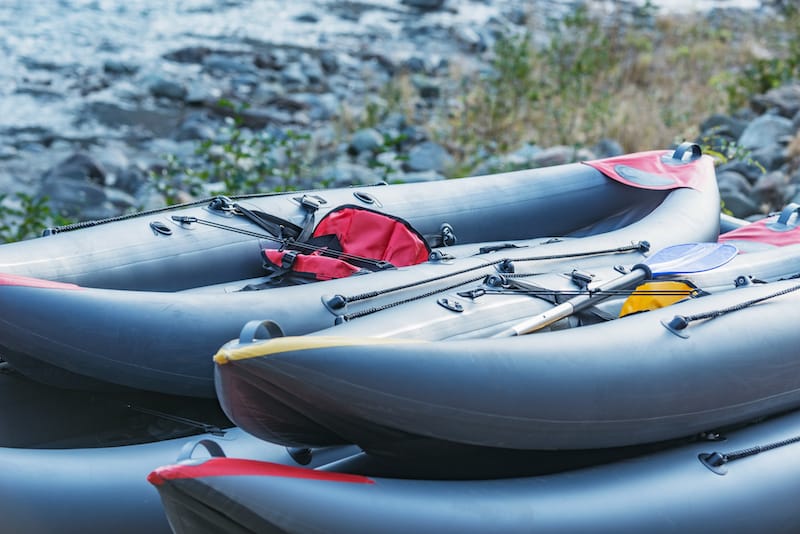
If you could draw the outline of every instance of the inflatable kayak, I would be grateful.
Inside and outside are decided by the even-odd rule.
[[[526,287],[524,291],[493,291],[485,285],[463,285],[456,293],[414,302],[311,335],[268,339],[251,324],[247,334],[224,346],[215,356],[218,396],[224,410],[237,425],[266,440],[289,445],[323,445],[354,442],[369,452],[398,456],[485,448],[531,450],[574,450],[630,446],[684,437],[714,427],[739,423],[800,407],[800,367],[793,349],[799,338],[790,312],[800,303],[800,244],[733,255],[700,272],[685,275],[665,274],[664,279],[688,278],[694,286],[678,303],[615,319],[615,314],[583,325],[554,323],[548,330],[525,335],[508,334],[517,322],[545,315],[575,299],[603,297],[603,289],[556,287],[557,275],[547,278],[555,292]],[[786,239],[800,233],[792,207],[789,225],[772,219],[728,233],[723,240],[742,243],[760,228]],[[731,244],[710,244],[713,255],[726,250]],[[567,295],[560,305],[548,300],[554,295]],[[613,311],[618,313],[626,299],[618,298]]]
[[[800,413],[795,412],[745,427],[725,429],[656,451],[630,450],[627,458],[581,467],[550,469],[553,458],[515,460],[521,472],[534,466],[547,472],[502,479],[476,480],[408,480],[398,468],[387,470],[400,478],[373,475],[375,468],[352,460],[329,466],[323,471],[289,467],[245,459],[214,458],[191,465],[174,465],[157,468],[148,477],[158,490],[176,534],[221,532],[342,533],[358,532],[389,533],[422,532],[453,533],[515,532],[584,533],[697,532],[709,529],[722,532],[794,532],[800,522],[800,511],[791,497],[800,490]],[[469,473],[470,463],[464,463],[454,472]]]
[[[316,451],[292,450],[263,442],[231,426],[214,402],[129,391],[106,394],[61,390],[37,384],[6,368],[0,371],[0,510],[3,532],[38,533],[166,533],[170,530],[157,494],[144,479],[154,466],[175,461],[180,458],[209,456],[203,445],[212,441],[232,454],[292,465],[319,465],[354,453],[354,448]]]
[[[88,287],[158,291],[172,291],[262,276],[262,249],[277,249],[307,239],[312,229],[329,214],[347,204],[404,219],[423,235],[430,246],[503,240],[567,235],[612,217],[639,217],[660,203],[670,188],[702,186],[714,172],[709,158],[700,158],[696,145],[680,147],[678,157],[662,161],[663,151],[644,153],[605,160],[470,178],[424,183],[370,186],[261,195],[231,199],[220,197],[199,203],[52,229],[47,237],[0,246],[0,272],[72,283]]]
[[[433,250],[430,261],[310,284],[270,287],[267,291],[256,290],[262,285],[245,281],[175,292],[105,289],[14,275],[0,276],[0,355],[13,366],[36,380],[71,387],[99,387],[99,382],[181,395],[215,396],[211,355],[253,318],[273,318],[285,335],[301,335],[361,317],[498,272],[532,273],[546,272],[567,259],[572,266],[596,261],[630,263],[641,261],[648,246],[655,249],[682,242],[716,240],[719,226],[719,200],[712,163],[706,155],[680,160],[672,152],[661,151],[591,163],[617,178],[608,178],[594,167],[579,164],[578,182],[589,176],[608,187],[594,190],[591,200],[592,223],[581,216],[580,229],[570,221],[573,211],[584,211],[567,195],[563,196],[559,234],[525,240],[514,240],[524,234],[517,223],[506,225],[506,210],[529,198],[524,213],[539,213],[546,203],[549,214],[564,191],[573,191],[571,170],[551,171],[538,193],[530,195],[533,183],[524,172],[487,180],[505,194],[526,191],[512,201],[494,199],[493,208],[467,209],[483,222],[474,226],[495,228],[473,233],[475,239],[506,236],[508,240],[450,246]],[[555,227],[530,221],[528,233],[552,232]],[[286,252],[268,249],[261,257],[281,262],[275,255]],[[626,199],[623,207],[618,204],[620,186]],[[608,202],[602,218],[594,211]],[[459,213],[468,208],[463,205],[451,208]],[[303,260],[318,261],[317,254]]]

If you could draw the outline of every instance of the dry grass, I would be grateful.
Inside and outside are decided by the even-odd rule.
[[[740,107],[757,91],[774,84],[793,65],[767,63],[795,51],[786,42],[800,42],[798,17],[757,20],[720,16],[713,19],[673,16],[656,17],[651,27],[607,25],[606,20],[620,20],[609,12],[600,17],[587,12],[550,31],[550,46],[533,46],[530,39],[512,38],[500,43],[493,53],[493,75],[454,78],[436,113],[419,113],[424,107],[405,77],[393,81],[394,109],[402,110],[411,121],[428,129],[456,155],[464,175],[483,156],[507,152],[529,141],[546,147],[561,144],[588,146],[603,138],[617,139],[627,152],[666,147],[678,140],[698,138],[698,125],[712,113],[728,112]],[[532,19],[530,31],[542,31],[545,21]],[[767,71],[750,72],[755,64],[766,66]]]

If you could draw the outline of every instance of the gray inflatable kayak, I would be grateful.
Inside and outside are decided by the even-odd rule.
[[[214,396],[212,355],[224,343],[239,334],[243,324],[258,318],[272,318],[286,335],[301,335],[354,319],[499,272],[547,272],[565,259],[576,265],[606,257],[606,262],[635,263],[643,258],[645,240],[654,249],[685,242],[716,240],[719,226],[719,198],[712,164],[706,156],[679,162],[670,153],[659,151],[621,160],[602,160],[599,167],[639,181],[637,187],[620,183],[583,164],[576,175],[556,170],[537,193],[539,181],[526,179],[524,174],[504,175],[485,180],[515,200],[500,201],[474,198],[467,211],[471,212],[474,239],[507,236],[509,240],[451,246],[435,250],[431,260],[422,264],[310,284],[272,288],[265,291],[240,291],[247,281],[175,292],[107,289],[8,275],[0,276],[0,355],[18,370],[40,381],[69,387],[90,388],[112,384],[181,395]],[[552,225],[506,220],[516,212],[538,217],[545,212],[564,220],[559,226],[564,232],[551,237],[515,240],[526,233],[555,230]],[[563,193],[587,187],[586,182],[576,187],[573,178],[604,183],[602,188],[587,186],[593,196],[578,207],[575,198],[565,194],[557,217],[552,210]],[[592,225],[580,215],[581,231],[570,231],[572,212],[587,208]],[[448,209],[462,217],[466,205]],[[687,178],[677,188],[673,173]],[[596,211],[602,205],[606,216],[598,218]],[[420,213],[425,213],[428,200],[422,200]],[[641,189],[642,183],[663,189]],[[437,227],[448,218],[437,217]],[[404,215],[414,219],[411,207]],[[172,274],[184,276],[178,268]]]
[[[223,532],[252,533],[361,532],[384,533],[431,532],[441,533],[530,532],[608,533],[738,532],[795,532],[800,521],[800,513],[792,496],[800,492],[800,413],[795,412],[741,428],[724,429],[658,450],[630,449],[622,459],[595,458],[594,465],[561,465],[555,456],[515,458],[516,476],[481,480],[425,480],[409,478],[409,473],[424,474],[426,470],[392,463],[387,468],[363,458],[344,461],[316,471],[239,459],[215,458],[192,465],[174,465],[156,469],[148,478],[158,489],[173,528],[177,534]],[[473,464],[463,460],[451,473],[468,477]],[[538,469],[543,473],[520,474]]]
[[[274,194],[231,199],[223,198],[117,218],[54,229],[47,237],[0,246],[0,272],[73,283],[88,287],[158,291],[172,291],[262,276],[261,249],[282,247],[286,238],[297,239],[327,214],[343,205],[356,205],[405,219],[434,245],[452,241],[454,236],[462,244],[569,234],[612,217],[640,215],[659,203],[671,188],[702,184],[702,176],[713,174],[709,158],[698,158],[695,152],[683,164],[669,163],[654,178],[643,171],[615,173],[612,166],[629,166],[660,161],[666,150],[600,161],[439,182],[358,187]]]
[[[175,461],[182,457],[202,458],[210,455],[201,444],[212,440],[233,454],[291,465],[319,465],[356,453],[353,448],[311,451],[296,451],[263,442],[231,426],[214,402],[131,391],[106,394],[61,390],[37,384],[6,368],[0,371],[0,511],[2,531],[32,534],[60,532],[67,533],[168,533],[170,529],[157,494],[145,479],[154,466]]]
[[[569,286],[575,279],[559,274],[530,278],[548,291],[506,291],[475,283],[306,336],[252,340],[253,325],[245,335],[223,347],[216,356],[217,390],[224,411],[241,427],[262,438],[279,443],[317,445],[353,442],[374,453],[402,455],[486,448],[530,450],[594,449],[627,446],[679,438],[718,426],[740,423],[800,406],[798,367],[793,348],[799,339],[790,313],[800,298],[800,285],[794,279],[800,271],[800,244],[745,253],[713,269],[684,276],[704,291],[703,295],[650,311],[608,321],[610,311],[620,311],[622,297],[603,310],[604,320],[575,328],[579,323],[556,323],[547,331],[500,339],[493,336],[519,321],[548,312],[555,306],[549,298],[589,293]],[[611,268],[587,271],[608,277]],[[796,221],[782,231],[797,234]]]

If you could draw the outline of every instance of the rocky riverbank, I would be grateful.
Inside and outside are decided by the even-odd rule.
[[[21,6],[0,7],[0,25],[11,29],[0,40],[6,52],[0,81],[7,87],[0,100],[0,190],[46,196],[54,210],[74,219],[100,218],[163,204],[167,198],[148,177],[168,169],[165,154],[186,165],[198,160],[197,149],[220,150],[231,146],[231,131],[263,144],[276,172],[265,183],[265,188],[337,186],[383,181],[441,180],[453,174],[454,157],[448,145],[414,120],[415,114],[434,115],[447,109],[447,96],[457,92],[459,80],[489,68],[494,44],[500,37],[528,31],[534,9],[556,16],[574,8],[573,3],[541,0],[530,6],[507,0],[374,0],[356,3],[327,0],[300,2],[229,0],[223,4],[186,0],[166,6],[154,0],[138,0],[121,6],[72,0],[48,7],[26,6],[26,24],[19,21]],[[699,141],[718,149],[736,148],[718,171],[726,209],[744,217],[776,209],[786,202],[799,199],[800,85],[789,85],[754,98],[750,109],[733,116],[714,115],[702,121]],[[620,142],[608,138],[588,148],[523,144],[482,159],[468,171],[475,175],[500,169],[551,165],[623,152]],[[414,109],[392,110],[387,85],[401,76],[409,83],[397,89],[413,93]],[[278,169],[302,160],[290,182]],[[4,202],[14,204],[13,193]]]

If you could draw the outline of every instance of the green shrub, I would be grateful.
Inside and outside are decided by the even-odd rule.
[[[8,201],[8,194],[0,194],[0,241],[5,243],[24,240],[41,235],[44,230],[49,227],[70,224],[69,220],[52,210],[46,197],[37,197],[21,192],[15,194],[18,206]]]

